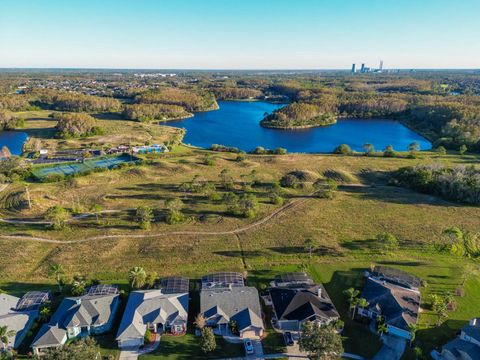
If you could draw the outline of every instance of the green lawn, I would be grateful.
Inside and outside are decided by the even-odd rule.
[[[203,359],[214,359],[244,356],[243,344],[230,344],[228,343],[220,337],[216,337],[217,349],[212,353],[205,355],[200,348],[200,338],[192,334],[187,334],[183,336],[162,336],[159,349],[154,353],[141,356],[138,359],[145,360],[167,359],[174,360]]]

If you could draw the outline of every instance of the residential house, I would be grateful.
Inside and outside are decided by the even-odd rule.
[[[189,295],[189,284],[188,279],[177,277],[171,277],[162,280],[158,289],[148,290],[131,291],[127,304],[116,338],[119,348],[139,347],[144,345],[144,337],[147,329],[154,333],[158,333],[169,332],[174,335],[182,335],[187,331]]]
[[[111,330],[116,312],[117,312],[120,300],[118,290],[116,287],[108,285],[98,285],[88,289],[87,294],[82,296],[65,298],[61,303],[57,310],[53,315],[49,323],[43,325],[31,345],[35,354],[41,355],[44,350],[51,348],[57,348],[63,345],[68,340],[94,335],[102,334]]]
[[[480,360],[480,318],[475,318],[470,320],[469,324],[462,328],[459,336],[442,347],[442,351],[440,355],[435,358],[441,360]]]
[[[361,297],[366,299],[369,305],[365,308],[361,308],[357,307],[356,312],[361,316],[376,320],[380,317],[387,327],[389,334],[410,340],[411,336],[410,326],[415,325],[417,322],[420,306],[420,293],[418,289],[420,281],[410,275],[394,269],[377,268],[372,274],[367,274],[366,283],[362,292]]]
[[[15,332],[14,336],[10,337],[7,344],[0,344],[0,348],[3,347],[10,349],[17,349],[24,339],[33,324],[39,315],[39,307],[50,300],[50,292],[31,291],[27,293],[21,298],[2,293],[0,296],[0,326],[6,326],[9,331]]]
[[[301,330],[302,324],[308,321],[314,322],[320,325],[327,325],[336,322],[339,318],[339,314],[327,293],[323,285],[314,283],[312,279],[305,273],[288,273],[277,276],[269,289],[269,301],[272,306],[274,314],[273,324],[278,330],[297,331]]]
[[[246,286],[242,275],[238,273],[226,272],[208,275],[202,278],[202,285],[200,295],[200,301],[201,313],[204,317],[206,321],[206,325],[213,328],[214,332],[218,335],[238,336],[242,338],[258,339],[263,336],[264,328],[261,309],[258,292],[256,288]]]

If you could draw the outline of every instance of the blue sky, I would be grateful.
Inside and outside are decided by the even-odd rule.
[[[237,69],[328,69],[349,68],[353,62],[376,66],[381,58],[387,68],[480,68],[480,0],[221,0],[0,0],[0,67],[77,67],[110,68],[178,68]]]

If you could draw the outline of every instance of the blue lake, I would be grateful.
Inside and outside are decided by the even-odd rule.
[[[192,118],[166,123],[169,125],[187,129],[184,143],[200,147],[207,148],[214,144],[237,147],[243,150],[248,151],[260,146],[270,149],[281,147],[285,148],[290,152],[303,152],[307,153],[324,152],[330,152],[337,146],[343,143],[347,144],[356,151],[362,151],[363,144],[370,143],[378,150],[382,150],[388,145],[392,145],[395,150],[402,151],[407,150],[408,145],[415,141],[419,143],[422,150],[431,149],[431,143],[427,140],[398,122],[385,119],[340,119],[336,124],[325,127],[295,130],[288,130],[268,129],[261,127],[259,123],[267,112],[269,113],[283,105],[259,102],[226,101],[228,102],[219,102],[220,110],[198,113]]]
[[[21,155],[24,142],[27,140],[28,136],[25,132],[9,131],[0,131],[0,150],[3,146],[7,146],[10,151],[13,155]]]

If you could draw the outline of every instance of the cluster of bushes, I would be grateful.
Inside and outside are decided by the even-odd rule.
[[[267,149],[264,148],[260,146],[251,151],[252,154],[261,155],[273,154],[274,155],[283,155],[287,154],[287,150],[285,148]]]
[[[392,184],[408,187],[414,190],[424,193],[437,195],[446,199],[471,204],[480,204],[480,170],[473,167],[458,166],[453,168],[441,165],[419,165],[412,167],[405,167],[393,172]]]
[[[283,176],[280,180],[280,185],[283,187],[292,188],[296,188],[304,186],[308,183],[313,183],[318,179],[318,175],[307,170],[296,170],[289,172]]]
[[[31,175],[31,171],[30,167],[19,158],[17,157],[8,157],[0,162],[0,183],[4,183],[27,179]]]
[[[158,120],[161,121],[184,118],[192,115],[182,107],[177,105],[157,104],[133,104],[125,106],[123,113],[123,115],[128,119],[146,122]]]
[[[314,104],[302,103],[293,103],[274,111],[272,114],[266,116],[261,122],[262,127],[275,128],[284,128],[282,129],[322,126],[332,124],[336,122],[336,116],[332,113],[326,113],[318,106]]]
[[[56,126],[57,132],[56,136],[65,139],[72,138],[85,137],[99,135],[103,134],[103,129],[97,125],[97,121],[93,117],[88,114],[84,113],[55,113],[54,117],[58,122]]]
[[[242,151],[236,147],[230,147],[222,145],[216,144],[212,144],[210,148],[210,150],[220,152],[226,152],[237,153],[241,153]]]
[[[213,94],[208,92],[195,92],[190,90],[167,87],[169,88],[158,89],[140,94],[135,97],[135,103],[158,104],[176,105],[183,107],[186,111],[191,112],[206,111],[218,108],[218,105]]]
[[[0,131],[3,130],[12,130],[23,127],[25,122],[23,118],[15,116],[14,114],[7,110],[0,109]]]

